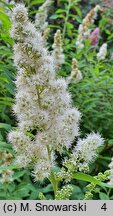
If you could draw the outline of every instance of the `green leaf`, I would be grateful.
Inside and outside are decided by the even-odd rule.
[[[78,23],[81,23],[81,18],[77,15],[75,15],[75,19],[76,19]]]
[[[111,195],[110,200],[113,200],[113,196],[112,197]]]
[[[37,191],[37,188],[36,190],[31,192],[31,194],[29,198],[29,200],[36,200],[40,191]]]
[[[80,180],[93,183],[98,185],[102,187],[113,188],[113,186],[109,184],[105,183],[102,182],[87,174],[81,173],[77,172],[79,173],[75,173],[73,176],[74,179]]]
[[[1,0],[0,2],[5,6],[10,9],[14,6],[13,5],[11,2],[10,4],[5,2],[4,0],[3,1]]]
[[[10,124],[0,123],[0,128],[3,128],[7,130],[8,131],[12,129],[10,128],[12,128]]]
[[[81,18],[82,16],[81,10],[76,6],[74,6],[75,9],[79,17]]]
[[[11,170],[18,169],[22,168],[18,165],[12,164],[13,165],[6,166],[2,166],[0,167],[0,171],[6,171],[10,169]]]
[[[103,182],[100,182],[99,185],[104,188],[105,187],[109,188],[113,188],[113,185],[108,184]]]
[[[66,10],[62,9],[59,9],[55,12],[59,14],[62,13],[66,13]]]
[[[0,194],[0,200],[6,200],[6,197],[5,196],[1,196]],[[1,193],[1,192],[0,191],[0,193]]]
[[[72,24],[68,22],[66,22],[66,27],[70,29],[73,29],[73,24]]]
[[[33,15],[37,13],[37,10],[32,10],[34,11],[29,12],[29,15]]]
[[[58,25],[50,25],[49,23],[48,27],[54,29],[52,28],[56,29],[60,29],[62,28]]]
[[[6,32],[4,34],[2,31],[1,35],[1,39],[7,44],[8,44],[12,46],[13,44],[13,39],[11,38],[9,38],[9,32],[7,35]],[[7,28],[6,30],[8,31]]]
[[[75,185],[71,184],[69,185],[73,187],[73,191],[71,196],[70,197],[71,200],[80,200],[84,198],[84,195],[80,187],[79,187]]]
[[[2,100],[14,102],[14,99],[13,99],[9,97],[0,97],[0,100]]]
[[[2,76],[0,76],[0,80],[5,82],[8,83],[8,81],[6,77]]]
[[[12,145],[10,144],[5,143],[7,142],[1,142],[0,140],[0,149],[3,148],[7,148],[11,149],[12,147]]]
[[[44,0],[35,0],[31,1],[31,2],[28,7],[30,7],[37,4],[41,4],[44,3]]]
[[[4,11],[6,9],[0,6],[0,11],[3,10]]]
[[[9,18],[5,13],[1,12],[0,12],[0,20],[2,21],[3,25],[7,31],[8,30],[9,30],[11,26],[11,23]]]
[[[51,20],[55,20],[55,19],[59,18],[59,15],[57,14],[55,14],[51,16],[50,17]]]
[[[108,157],[99,155],[98,158],[103,160],[111,162],[109,161],[111,161],[111,157]]]
[[[18,188],[17,189],[14,194],[14,196],[18,195],[19,196],[22,198],[22,197],[26,197],[29,196],[30,190],[30,186],[28,183],[26,186],[26,182],[25,184],[23,184]]]
[[[88,182],[94,183],[99,185],[100,183],[100,181],[95,179],[95,178],[87,174],[81,173],[77,172],[79,173],[75,173],[73,176],[74,179],[80,180]]]
[[[13,106],[11,105],[13,104],[7,101],[0,101],[0,104],[9,106]]]
[[[48,184],[44,189],[43,187],[42,192],[45,193],[52,192],[53,190],[53,188],[51,184]]]
[[[109,196],[106,194],[102,192],[100,192],[99,195],[100,199],[103,200],[109,200]]]
[[[12,195],[6,198],[6,200],[21,200],[23,198],[17,194],[13,196],[14,195]]]
[[[32,138],[36,138],[35,137],[32,133],[28,132],[25,132],[25,134]]]
[[[13,176],[13,180],[17,180],[21,177],[26,173],[26,170],[21,170],[23,171],[16,171]]]

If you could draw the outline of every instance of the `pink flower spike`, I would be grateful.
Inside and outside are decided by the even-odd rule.
[[[111,55],[111,59],[113,60],[113,52]]]
[[[92,46],[96,46],[98,42],[99,38],[99,34],[100,30],[97,26],[97,28],[95,28],[93,32],[92,32],[90,36],[91,42],[91,44]]]

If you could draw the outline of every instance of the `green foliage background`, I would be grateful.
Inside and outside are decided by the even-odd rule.
[[[72,58],[76,58],[78,60],[79,68],[83,75],[83,79],[78,83],[74,82],[69,85],[69,91],[72,93],[73,103],[82,113],[82,118],[80,127],[82,132],[81,137],[88,133],[93,131],[101,133],[105,140],[105,144],[99,151],[99,155],[96,161],[90,167],[90,175],[95,176],[100,172],[103,172],[108,169],[108,165],[110,162],[113,155],[113,59],[110,58],[113,51],[113,28],[111,22],[113,17],[111,8],[104,4],[104,1],[91,1],[87,1],[73,0],[70,5],[68,0],[55,0],[51,8],[48,19],[51,32],[49,39],[49,47],[53,41],[53,34],[57,29],[61,29],[62,33],[64,53],[65,53],[65,63],[58,73],[58,76],[68,77],[71,71],[71,62]],[[7,143],[7,134],[16,124],[16,120],[13,115],[11,109],[14,102],[15,87],[14,82],[16,71],[13,61],[13,41],[10,36],[9,30],[10,32],[11,24],[7,13],[12,10],[12,4],[8,4],[1,0],[0,7],[0,150],[9,152],[14,155],[15,155],[11,145]],[[14,170],[13,181],[10,183],[0,183],[0,199],[33,199],[40,199],[40,191],[45,195],[46,199],[53,199],[53,188],[47,179],[41,183],[35,183],[31,174],[31,170],[26,170],[20,169],[12,164],[10,168]],[[89,40],[85,40],[85,46],[83,50],[77,50],[76,47],[77,29],[83,18],[91,8],[97,4],[100,4],[104,9],[100,16],[97,19],[92,29],[98,26],[100,29],[100,38],[98,46],[92,48]],[[73,186],[73,192],[70,199],[84,199],[84,195],[86,191],[87,179],[78,176],[80,177],[69,184]],[[100,187],[98,184],[99,193],[94,193],[94,196],[90,199],[113,199],[113,188]],[[24,2],[29,10],[29,16],[33,21],[38,8],[44,1],[42,0],[25,0]],[[108,51],[107,58],[103,61],[97,61],[96,54],[100,48],[98,47],[107,41],[108,47]],[[0,161],[0,173],[2,173],[3,166]],[[56,156],[61,160],[63,159],[59,156]],[[58,163],[58,170],[60,167],[60,163]],[[65,184],[62,182],[61,187]],[[10,167],[6,167],[7,170]]]

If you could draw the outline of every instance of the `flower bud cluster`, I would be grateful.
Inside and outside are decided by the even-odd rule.
[[[97,188],[97,183],[95,182],[93,182],[89,184],[85,187],[89,190],[86,191],[85,198],[87,200],[93,197],[93,193],[99,193],[100,192],[100,188],[98,186]],[[108,170],[107,169],[104,173],[100,173],[102,172],[98,173],[98,175],[94,177],[96,180],[100,181],[104,181],[108,180],[110,175],[110,171]]]
[[[73,189],[74,188],[70,185],[67,185],[65,186],[60,190],[56,192],[55,200],[69,200],[70,195],[71,196]]]

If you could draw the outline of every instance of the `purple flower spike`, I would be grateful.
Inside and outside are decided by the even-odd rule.
[[[89,38],[91,39],[91,44],[92,46],[96,46],[98,42],[99,38],[99,34],[100,30],[97,26],[97,29],[96,27],[92,33],[91,33]]]

